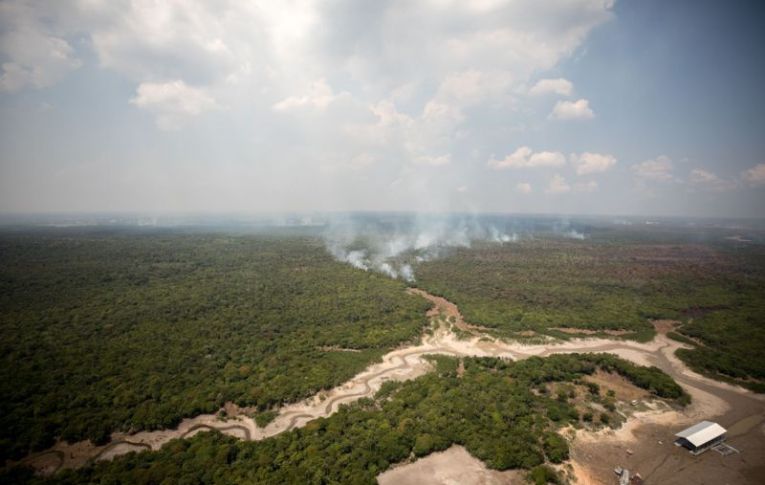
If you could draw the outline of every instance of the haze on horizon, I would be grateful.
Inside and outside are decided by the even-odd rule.
[[[358,2],[339,0],[184,2],[74,0],[59,2],[9,0],[0,5],[0,212],[230,212],[387,211],[615,214],[762,217],[765,204],[765,37],[763,8],[747,1],[476,0],[437,0]]]

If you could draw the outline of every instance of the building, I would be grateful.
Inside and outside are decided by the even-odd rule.
[[[682,446],[690,450],[692,454],[697,455],[702,453],[716,444],[721,442],[725,439],[726,429],[716,423],[708,421],[703,421],[697,424],[679,432],[675,435],[678,439],[674,442],[678,446]]]

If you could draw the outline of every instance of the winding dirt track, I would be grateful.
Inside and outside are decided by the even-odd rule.
[[[212,425],[204,424],[197,424],[190,428],[179,437],[183,438],[187,438],[190,434],[202,429],[211,430],[216,430],[222,432],[230,431],[235,430],[239,430],[243,431],[244,435],[244,439],[248,441],[252,440],[251,434],[249,429],[245,426],[241,425],[234,425],[223,427],[217,427]]]
[[[463,355],[453,350],[445,347],[437,347],[432,350],[424,350],[407,352],[396,356],[402,362],[399,365],[385,369],[367,376],[362,380],[363,390],[356,393],[346,394],[335,397],[329,400],[326,405],[324,411],[326,415],[332,414],[332,406],[339,401],[352,401],[362,397],[371,396],[377,391],[370,386],[370,381],[382,376],[388,375],[399,369],[405,369],[412,365],[405,358],[410,357],[419,356],[427,354],[442,354],[458,356]]]
[[[642,343],[603,339],[573,340],[564,343],[529,345],[505,342],[487,337],[480,328],[466,323],[456,306],[443,298],[434,296],[418,289],[408,291],[427,299],[434,305],[428,313],[434,329],[433,334],[424,336],[421,344],[392,351],[384,356],[381,363],[374,364],[344,384],[305,401],[284,406],[275,419],[264,428],[258,427],[251,418],[242,412],[224,421],[212,413],[185,420],[176,429],[137,433],[129,436],[115,434],[111,443],[102,447],[95,447],[86,443],[59,443],[53,449],[28,457],[25,462],[33,466],[39,463],[38,471],[51,473],[50,464],[43,467],[44,456],[51,453],[58,457],[60,462],[53,472],[62,467],[73,468],[96,460],[112,458],[139,448],[156,450],[172,439],[186,437],[201,429],[215,430],[248,440],[259,440],[299,427],[316,418],[329,416],[343,404],[374,395],[385,380],[410,380],[429,371],[431,365],[422,357],[429,354],[443,354],[457,356],[495,356],[516,360],[536,356],[546,356],[559,353],[588,352],[610,352],[642,365],[656,365],[676,379],[694,397],[694,404],[678,419],[689,421],[696,418],[724,415],[727,423],[741,423],[742,433],[756,431],[765,419],[765,408],[762,396],[755,395],[740,388],[710,380],[692,372],[674,356],[674,351],[684,345],[669,339],[662,331],[652,342]],[[474,336],[469,340],[460,340],[451,329],[451,325]]]
[[[99,460],[102,456],[111,451],[117,447],[127,445],[148,450],[151,450],[151,446],[145,443],[127,440],[116,440],[111,442],[101,449],[92,459],[94,461]]]
[[[297,421],[301,419],[305,419],[309,420],[314,418],[314,416],[310,414],[302,413],[304,414],[297,414],[291,417],[290,421],[286,427],[286,431],[294,429],[296,426]]]

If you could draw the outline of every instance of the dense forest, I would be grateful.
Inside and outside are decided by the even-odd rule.
[[[765,288],[750,288],[744,287],[728,307],[720,308],[696,309],[696,316],[678,330],[682,335],[692,338],[693,349],[679,349],[676,354],[694,369],[716,378],[739,384],[761,393],[765,393],[765,319]]]
[[[608,411],[595,420],[581,409],[580,397],[585,396],[588,403],[600,403],[614,410],[613,400],[583,380],[598,369],[618,373],[638,386],[682,404],[688,399],[680,387],[658,369],[639,367],[607,354],[571,354],[511,362],[493,358],[467,358],[463,360],[464,372],[458,371],[458,359],[440,356],[432,358],[437,370],[415,380],[402,383],[387,382],[375,397],[344,406],[334,415],[309,422],[306,426],[259,442],[244,442],[215,433],[205,433],[189,440],[174,440],[157,452],[134,453],[75,471],[65,471],[49,479],[35,478],[26,470],[17,469],[4,476],[8,480],[41,484],[116,483],[228,484],[233,483],[325,483],[372,484],[378,474],[395,464],[459,444],[494,469],[522,468],[533,471],[531,477],[545,476],[550,470],[539,467],[546,463],[559,463],[569,458],[568,442],[556,431],[565,426],[603,426],[610,421]],[[570,384],[571,393],[551,395],[550,385]]]
[[[331,258],[319,234],[303,231],[264,234],[205,233],[175,230],[56,229],[0,232],[0,415],[0,458],[5,459],[50,446],[55,439],[107,441],[111,432],[174,427],[183,417],[213,412],[229,401],[251,407],[259,424],[266,424],[279,404],[297,400],[346,381],[396,345],[416,340],[423,332],[428,301],[405,293],[405,284],[373,271],[361,271]],[[511,364],[493,359],[466,359],[464,377],[454,376],[455,359],[436,358],[438,372],[411,383],[386,385],[379,396],[343,409],[338,415],[261,443],[242,443],[214,434],[172,444],[158,453],[139,454],[55,478],[63,483],[133,481],[180,483],[198,473],[205,483],[253,482],[316,481],[326,472],[329,482],[356,476],[363,484],[392,464],[458,443],[494,468],[526,468],[543,477],[549,470],[542,465],[565,455],[556,427],[563,424],[616,425],[613,399],[580,379],[597,367],[621,374],[656,395],[682,403],[688,399],[676,384],[659,372],[603,356],[559,357]],[[443,251],[440,257],[416,265],[417,285],[458,304],[466,320],[502,337],[529,338],[530,333],[565,338],[579,331],[644,340],[653,336],[652,318],[678,319],[673,336],[694,346],[677,354],[699,372],[765,391],[765,253],[759,245],[714,244],[702,241],[654,240],[646,233],[593,232],[590,239],[579,241],[549,235],[507,244],[475,242],[470,247]],[[572,397],[580,387],[598,407],[591,410]],[[333,457],[317,468],[321,456]]]
[[[714,377],[731,380],[761,392],[765,391],[765,355],[757,349],[765,348],[765,249],[759,245],[744,246],[683,240],[680,235],[671,232],[672,242],[654,241],[649,230],[625,232],[611,230],[594,234],[590,240],[578,241],[556,237],[538,238],[505,245],[478,243],[471,247],[454,250],[448,256],[423,263],[417,268],[418,286],[458,304],[467,321],[487,327],[500,336],[522,338],[531,332],[569,339],[575,329],[584,329],[590,335],[606,335],[606,331],[621,330],[625,339],[648,340],[654,336],[651,319],[673,319],[682,323],[677,332],[693,339],[696,349],[679,351],[679,355],[695,369]],[[656,239],[667,238],[667,234],[657,234]]]
[[[205,235],[168,232],[40,230],[32,232],[8,232],[0,235],[0,425],[0,460],[47,447],[58,437],[73,441],[89,438],[98,444],[107,441],[112,431],[173,427],[184,417],[215,411],[228,400],[264,410],[344,382],[398,343],[415,339],[421,334],[428,302],[405,293],[403,284],[375,273],[359,271],[331,259],[319,239],[302,237]],[[355,349],[360,352],[343,352],[339,348]]]

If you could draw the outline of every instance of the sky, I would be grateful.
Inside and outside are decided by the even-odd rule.
[[[288,211],[364,211],[467,212],[762,217],[765,206],[765,11],[757,2],[692,0],[422,0],[146,1],[97,0],[41,1],[3,0],[0,7],[0,212],[254,213]]]

